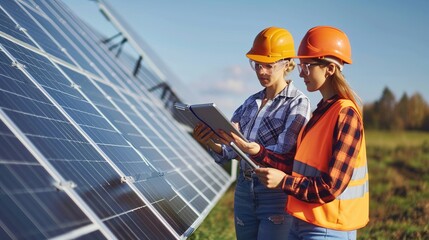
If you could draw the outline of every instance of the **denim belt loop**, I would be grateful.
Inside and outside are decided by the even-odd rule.
[[[242,171],[242,173],[245,179],[246,180],[250,181],[253,180],[253,172],[254,174],[253,170],[249,169],[245,169],[247,170]]]

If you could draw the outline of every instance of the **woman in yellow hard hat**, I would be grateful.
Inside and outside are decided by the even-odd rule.
[[[304,80],[309,92],[319,91],[323,98],[319,103],[310,120],[300,132],[297,142],[297,150],[293,163],[285,161],[289,156],[275,153],[261,145],[254,143],[247,143],[234,135],[236,144],[256,161],[275,168],[261,168],[254,170],[259,178],[268,188],[281,189],[289,196],[286,208],[287,212],[294,217],[288,239],[356,239],[357,229],[364,227],[369,222],[369,202],[367,160],[362,114],[358,98],[348,84],[342,72],[344,64],[352,64],[350,42],[345,33],[336,28],[328,26],[318,26],[309,30],[301,42],[298,52],[300,75]],[[223,135],[227,141],[231,136]],[[277,163],[289,163],[281,166]]]
[[[295,56],[294,44],[292,36],[286,29],[275,27],[268,27],[259,33],[254,40],[252,48],[246,55],[263,89],[249,97],[233,114],[232,120],[249,141],[254,141],[277,153],[294,157],[296,148],[296,139],[301,128],[308,120],[310,115],[310,108],[309,99],[293,85],[292,80],[285,80],[286,76],[297,66],[291,57]],[[240,173],[238,177],[235,192],[234,204],[235,226],[237,239],[283,239],[288,233],[292,217],[283,210],[288,196],[280,189],[269,189],[260,182],[250,167],[244,161],[240,161]],[[226,144],[219,144],[213,132],[200,124],[194,131],[194,137],[201,143],[209,147],[216,161],[221,164],[238,157],[236,153]]]

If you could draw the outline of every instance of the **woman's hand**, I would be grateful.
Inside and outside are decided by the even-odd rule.
[[[215,138],[215,133],[209,128],[203,124],[200,123],[196,125],[193,132],[193,136],[199,143],[204,145],[208,145],[209,141],[210,141]]]
[[[206,146],[210,148],[214,151],[219,154],[222,152],[222,146],[217,142],[220,142],[218,137],[217,136],[210,128],[205,125],[201,123],[200,123],[195,126],[192,136],[199,142],[199,143]]]
[[[220,130],[218,134],[222,137],[221,141],[225,144],[229,144],[230,142],[234,142],[243,152],[249,154],[249,155],[253,155],[257,154],[260,150],[260,145],[255,142],[247,142],[243,139],[237,135],[231,132],[230,135],[225,132],[221,130]]]
[[[274,168],[258,168],[254,170],[259,179],[263,184],[269,188],[281,188],[282,186],[281,187],[282,182],[286,175],[287,174],[282,171]]]

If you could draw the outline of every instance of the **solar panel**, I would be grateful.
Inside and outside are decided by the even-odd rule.
[[[207,215],[213,206],[234,180],[232,176],[214,162],[204,149],[200,147],[175,119],[161,101],[143,85],[145,75],[133,76],[128,67],[116,59],[106,46],[102,44],[90,28],[81,21],[60,1],[23,1],[1,0],[0,6],[0,155],[0,239],[28,238],[151,239],[175,239],[188,237]],[[145,65],[144,72],[151,73],[149,67]]]

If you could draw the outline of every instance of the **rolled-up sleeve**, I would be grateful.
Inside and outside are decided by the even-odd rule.
[[[237,155],[234,150],[230,147],[225,145],[222,145],[222,154],[219,154],[210,149],[210,153],[214,159],[216,163],[221,164],[221,165],[226,163],[232,159],[233,159],[237,157]]]

